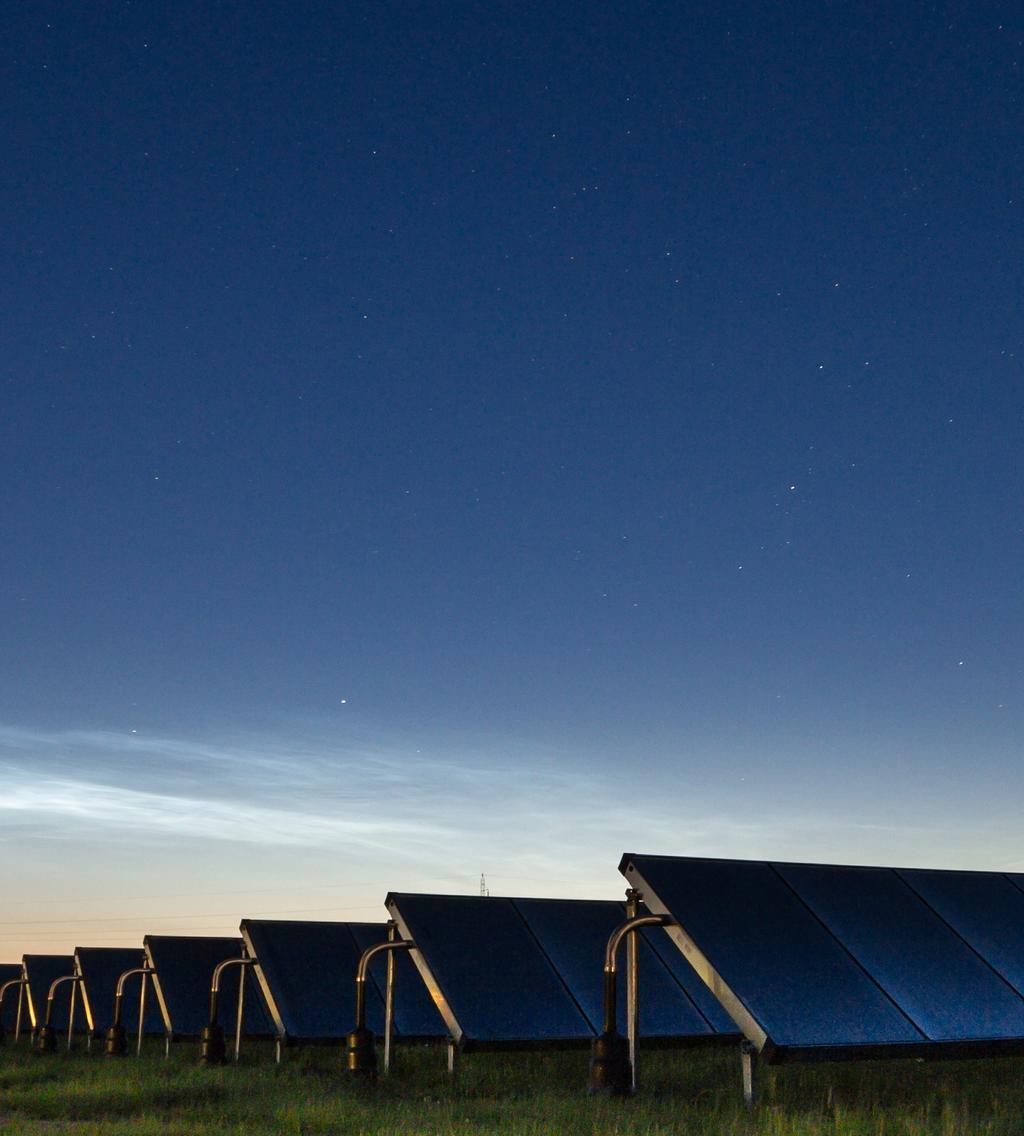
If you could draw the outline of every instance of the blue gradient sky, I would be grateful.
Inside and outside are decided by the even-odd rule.
[[[1022,71],[1024,18],[1018,5],[648,4],[309,4],[23,5],[7,30],[0,197],[5,223],[0,380],[0,839],[7,868],[0,954],[137,940],[145,931],[233,929],[242,915],[374,916],[387,889],[475,890],[482,870],[497,893],[615,895],[622,850],[1023,868],[1022,672]]]

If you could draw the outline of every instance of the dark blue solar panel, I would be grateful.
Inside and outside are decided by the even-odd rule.
[[[143,942],[156,973],[156,980],[165,1008],[165,1028],[176,1036],[196,1036],[208,1022],[210,990],[214,967],[226,959],[241,956],[242,939],[227,937],[147,936]],[[274,1031],[261,996],[250,974],[246,984],[243,1024],[243,1034],[272,1036]],[[228,1033],[233,1027],[236,1013],[240,967],[230,967],[221,976],[218,1019]]]
[[[469,1041],[499,1042],[589,1039],[594,1031],[568,993],[512,902],[506,899],[401,894],[389,896],[388,901],[422,951],[441,990]]]
[[[45,1020],[49,988],[53,980],[74,974],[74,958],[70,955],[48,955],[26,954],[23,959],[25,975],[28,980],[28,995],[31,1001],[31,1018],[34,1028],[42,1025]],[[72,983],[61,983],[56,990],[50,1022],[58,1031],[65,1031],[69,1023]]]
[[[394,1024],[396,1033],[403,1037],[442,1037],[447,1035],[447,1030],[408,952],[398,951],[395,956]],[[370,924],[349,924],[361,953],[377,942],[379,932],[386,938],[386,930]],[[386,958],[378,957],[371,961],[369,975],[383,1001],[386,983]]]
[[[6,1032],[13,1031],[16,1023],[19,994],[19,987],[11,986],[4,995],[2,1005],[0,1009],[0,1027]],[[10,963],[8,964],[0,964],[0,987],[3,987],[6,983],[15,981],[21,978],[23,970],[22,963]]]
[[[603,970],[606,945],[610,934],[627,919],[624,906],[620,902],[549,899],[514,899],[514,903],[597,1033],[603,1028]],[[640,1030],[645,1036],[686,1037],[712,1034],[712,1029],[648,944],[641,940],[639,985],[640,989]],[[618,1001],[620,1031],[626,1032],[624,979]],[[620,966],[626,961],[624,943],[620,955]]]
[[[1024,1001],[949,928],[892,869],[802,865],[778,865],[778,870],[868,972],[931,1040],[1024,1037]]]
[[[112,1024],[117,981],[124,972],[144,965],[144,951],[140,948],[92,948],[78,947],[75,954],[82,981],[80,994],[88,1008],[95,1032],[102,1032]],[[125,981],[122,1008],[121,1023],[130,1034],[137,1029],[141,978],[136,974]],[[144,1027],[145,1034],[156,1034],[164,1030],[155,995],[151,987],[147,992]]]
[[[1001,975],[1020,993],[1024,994],[1024,894],[1001,873],[901,869],[899,873],[914,890]]]
[[[728,1035],[737,1033],[737,1027],[729,1015],[696,973],[686,958],[662,929],[650,929],[642,933],[645,939],[689,996],[716,1033]],[[641,980],[641,998],[643,998],[643,980]]]
[[[288,1037],[301,1040],[339,1040],[353,1028],[355,1019],[355,977],[361,951],[348,923],[242,920],[242,934],[256,957],[268,987],[272,1006],[276,1007]],[[367,985],[367,1025],[378,1033],[383,1027],[383,1002],[375,987]],[[372,925],[375,942],[387,937],[384,924]]]
[[[742,1004],[777,1046],[826,1046],[920,1042],[923,1036],[895,1007],[767,863],[706,860],[632,855],[624,857],[623,868],[632,863],[635,870],[626,877],[653,901],[655,897],[673,915]]]

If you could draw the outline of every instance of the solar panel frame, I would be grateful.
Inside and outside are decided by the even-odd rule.
[[[651,861],[666,860],[689,864],[754,864],[781,869],[801,866],[765,861],[731,861],[686,857],[656,857],[626,852],[620,862],[620,870],[630,883],[641,891],[648,907],[657,913],[669,916],[675,922],[666,929],[669,936],[737,1024],[754,1049],[768,1062],[830,1060],[883,1059],[897,1057],[959,1058],[1016,1054],[1024,1052],[1024,1036],[939,1039],[929,1038],[915,1026],[916,1039],[900,1042],[824,1044],[780,1043],[713,964],[710,956],[717,955],[717,943],[706,943],[707,953],[687,926],[688,916],[681,917],[661,895],[650,879]],[[884,869],[900,876],[913,874],[914,869]],[[965,873],[970,876],[986,876],[992,873]],[[879,985],[879,990],[889,998],[888,992]],[[818,914],[807,908],[816,919]],[[876,985],[876,980],[866,971]]]

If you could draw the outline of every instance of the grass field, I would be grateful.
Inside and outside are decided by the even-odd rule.
[[[140,1059],[109,1060],[83,1051],[39,1058],[23,1044],[0,1049],[0,1132],[52,1136],[62,1133],[103,1136],[234,1133],[260,1134],[365,1134],[369,1136],[464,1133],[498,1134],[589,1133],[605,1135],[691,1133],[702,1136],[765,1133],[775,1136],[897,1136],[901,1134],[1024,1134],[1024,1069],[1019,1061],[864,1063],[760,1070],[758,1105],[749,1114],[741,1102],[738,1053],[706,1050],[645,1055],[643,1093],[630,1101],[585,1096],[586,1053],[471,1054],[464,1058],[456,1084],[448,1082],[441,1048],[401,1049],[401,1069],[375,1086],[356,1085],[341,1074],[337,1049],[295,1049],[276,1067],[269,1047],[251,1046],[238,1067],[198,1068],[194,1045],[178,1045],[166,1061],[157,1045]]]

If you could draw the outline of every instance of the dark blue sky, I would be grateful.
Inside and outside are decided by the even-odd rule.
[[[306,814],[371,751],[386,770],[357,806],[387,818],[395,777],[452,827],[446,856],[499,871],[523,851],[462,819],[479,801],[444,797],[452,767],[473,773],[487,809],[507,803],[506,777],[539,780],[501,823],[522,836],[552,798],[612,809],[626,792],[659,801],[677,834],[646,841],[642,807],[623,836],[645,851],[780,854],[795,844],[814,858],[873,858],[812,825],[889,825],[876,848],[930,863],[950,839],[968,859],[1011,855],[984,835],[1021,796],[1022,568],[1022,12],[1017,4],[391,4],[28,4],[11,13],[7,30],[0,202],[5,217],[0,435],[0,708],[5,776],[23,792],[7,813],[43,843],[69,822],[50,791],[157,794],[173,810],[221,800]],[[217,764],[260,753],[282,773],[261,793]],[[619,832],[560,849],[615,876]],[[117,815],[81,829],[81,839],[135,839]],[[899,842],[917,820],[943,834]],[[398,861],[381,888],[409,886]]]

